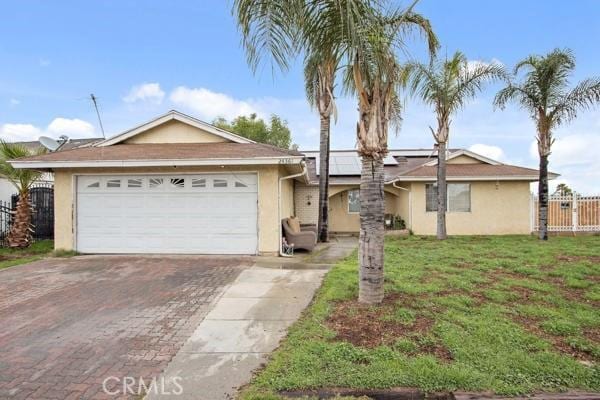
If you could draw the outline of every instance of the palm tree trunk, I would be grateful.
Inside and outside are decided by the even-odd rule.
[[[359,276],[359,301],[364,303],[373,304],[381,303],[384,296],[384,217],[384,164],[382,158],[374,158],[362,155],[362,164],[360,190],[360,227],[359,250],[360,271]]]
[[[325,115],[321,113],[320,118],[320,154],[319,177],[319,201],[318,224],[318,240],[322,242],[327,242],[329,238],[328,231],[328,213],[329,173],[330,139],[330,122],[331,118],[329,114]]]
[[[548,221],[548,198],[549,194],[548,189],[548,155],[540,155],[539,174],[538,192],[539,206],[539,240],[548,240],[548,233],[547,229]]]
[[[446,148],[447,142],[438,142],[438,152],[437,175],[437,240],[444,240],[447,238],[446,221],[447,199],[446,165]]]
[[[17,248],[21,248],[28,247],[32,241],[31,229],[32,209],[29,196],[29,190],[24,190],[19,194],[19,198],[17,203],[13,221],[7,240],[10,247]]]

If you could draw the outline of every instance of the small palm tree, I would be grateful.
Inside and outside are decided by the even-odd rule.
[[[536,125],[537,130],[536,137],[539,159],[539,179],[538,186],[539,208],[539,240],[547,240],[548,208],[548,160],[554,140],[554,130],[562,124],[569,122],[576,118],[579,111],[587,109],[600,102],[600,77],[582,80],[570,90],[569,79],[575,67],[575,57],[570,50],[556,49],[544,56],[532,55],[517,64],[514,69],[514,77],[510,79],[506,87],[498,92],[495,99],[495,104],[503,110],[509,101],[515,101],[523,108],[529,112]],[[522,70],[526,73],[520,81],[515,81]]]
[[[45,153],[45,149],[41,148],[37,150],[33,151],[22,145],[15,143],[10,143],[0,140],[0,175],[6,178],[14,185],[18,192],[19,196],[12,224],[7,239],[10,247],[21,248],[28,247],[32,241],[32,227],[31,223],[32,215],[32,209],[29,197],[29,191],[32,185],[41,178],[42,173],[38,171],[22,169],[15,169],[8,161],[24,157],[41,154]]]
[[[432,106],[436,114],[437,126],[435,130],[430,127],[436,146],[438,155],[437,168],[437,238],[441,240],[446,239],[447,235],[446,223],[447,197],[446,168],[447,149],[450,131],[451,117],[466,105],[467,100],[475,97],[485,82],[504,77],[503,67],[496,63],[487,64],[478,62],[470,64],[464,54],[456,52],[451,59],[441,60],[433,59],[428,65],[415,63],[408,65],[409,85],[411,92],[427,104]]]

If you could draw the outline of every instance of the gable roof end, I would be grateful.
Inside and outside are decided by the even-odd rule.
[[[463,155],[483,162],[484,163],[492,165],[503,165],[503,163],[481,155],[466,149],[460,149],[460,150],[453,152],[447,157],[447,161]],[[423,165],[430,166],[437,165],[437,156],[435,159]]]
[[[192,126],[228,140],[235,143],[256,143],[251,140],[238,135],[216,127],[215,126],[172,109],[171,111],[150,121],[96,144],[97,147],[105,147],[120,143],[128,139],[172,120],[178,121]]]

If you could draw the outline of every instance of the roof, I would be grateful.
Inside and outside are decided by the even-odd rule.
[[[301,153],[291,150],[284,150],[270,145],[255,143],[243,143],[220,142],[216,143],[184,143],[162,144],[120,144],[104,147],[90,146],[18,159],[10,162],[17,168],[49,168],[120,166],[158,166],[226,164],[230,165],[251,164],[269,164],[280,163],[282,159],[288,159],[292,163],[301,161],[304,157]]]
[[[480,163],[466,164],[447,164],[447,180],[516,180],[537,181],[539,175],[538,170],[511,165],[501,163],[465,149],[449,149],[448,161],[462,155],[473,158],[480,161]],[[384,166],[385,182],[390,183],[396,181],[435,181],[437,174],[437,151],[433,149],[395,149],[388,152],[389,157],[395,158],[396,164],[386,162]],[[318,151],[303,152],[308,156],[306,161],[310,185],[318,185]],[[360,184],[360,173],[346,174],[346,175],[330,173],[329,181],[331,185]],[[332,152],[332,156],[348,156],[357,154],[355,150],[337,150]],[[558,174],[549,173],[549,179],[557,178]]]
[[[102,138],[70,138],[59,147],[56,151],[61,151],[68,150],[79,147],[84,146],[90,145],[94,143],[99,142],[105,140]],[[21,145],[31,150],[36,150],[42,146],[38,139],[37,141],[31,141],[13,142]]]
[[[138,126],[128,130],[111,138],[104,140],[96,145],[100,147],[109,146],[121,143],[126,140],[132,137],[147,131],[157,126],[173,120],[187,124],[203,130],[212,134],[236,143],[255,143],[254,141],[225,130],[219,128],[215,126],[175,110],[171,110],[165,114],[151,120]]]
[[[460,179],[471,180],[529,180],[533,181],[538,179],[539,171],[535,169],[526,168],[512,165],[500,164],[493,165],[489,164],[446,164],[446,175],[448,180],[456,180]],[[398,175],[395,180],[402,181],[429,180],[436,180],[437,166],[424,165],[405,172]],[[557,174],[550,173],[550,178],[558,177]]]

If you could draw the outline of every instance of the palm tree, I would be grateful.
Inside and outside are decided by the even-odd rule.
[[[437,238],[442,240],[447,238],[446,222],[447,200],[446,162],[451,120],[452,115],[464,107],[469,99],[473,98],[481,90],[484,83],[503,77],[504,73],[503,67],[496,63],[487,64],[481,62],[469,63],[465,55],[457,51],[450,60],[441,60],[433,59],[428,65],[416,63],[408,65],[410,91],[427,104],[432,106],[436,112],[437,129],[430,128],[436,145],[438,157],[437,166]]]
[[[397,127],[401,119],[401,106],[398,93],[401,86],[405,84],[406,74],[396,55],[397,46],[402,46],[403,35],[414,29],[425,35],[428,41],[430,53],[434,54],[439,44],[428,20],[413,12],[415,1],[409,9],[385,14],[380,8],[373,9],[371,13],[363,16],[359,24],[358,35],[349,43],[347,54],[350,66],[347,71],[346,88],[357,95],[358,99],[359,118],[357,126],[357,136],[358,152],[361,157],[359,257],[360,266],[359,281],[359,301],[368,304],[381,303],[384,297],[384,159],[388,152],[388,129],[391,124]]]
[[[587,109],[600,102],[600,78],[598,77],[583,80],[573,87],[569,89],[569,79],[575,67],[575,57],[570,50],[555,49],[546,55],[532,55],[517,64],[514,69],[513,78],[509,80],[507,86],[498,92],[495,99],[495,104],[503,110],[509,101],[515,101],[523,108],[529,112],[536,125],[537,130],[536,137],[539,159],[539,181],[538,186],[539,208],[539,240],[548,240],[547,228],[548,204],[548,160],[554,140],[554,130],[562,124],[569,122],[576,118],[578,112]],[[520,81],[515,81],[522,70],[526,73]]]
[[[10,143],[0,140],[0,174],[7,179],[14,185],[18,192],[19,196],[12,224],[7,239],[10,247],[21,248],[27,247],[32,243],[31,206],[29,196],[29,191],[32,185],[40,178],[42,173],[34,170],[18,169],[12,168],[14,167],[7,161],[23,157],[45,153],[45,149],[41,148],[35,151],[31,151],[26,147],[20,144],[14,143]]]
[[[234,6],[250,63],[255,66],[262,52],[268,53],[279,67],[288,68],[291,58],[302,51],[305,56],[305,74],[309,97],[316,104],[323,105],[322,122],[328,121],[334,110],[333,84],[338,66],[343,65],[345,90],[357,94],[359,101],[359,119],[357,132],[358,150],[362,158],[361,187],[361,227],[359,252],[361,264],[359,301],[378,304],[383,298],[383,241],[384,235],[383,160],[387,152],[388,125],[399,119],[400,104],[397,94],[398,85],[401,81],[402,71],[395,54],[396,47],[407,32],[417,29],[426,35],[431,52],[439,45],[427,19],[411,11],[417,1],[407,10],[401,12],[383,13],[386,8],[382,1],[360,0],[295,0],[285,3],[274,0],[236,0]],[[326,180],[329,175],[320,168],[321,191],[320,212],[322,218],[327,212]],[[321,150],[328,149],[329,137],[325,138],[324,133],[330,130],[325,126],[322,130]],[[328,154],[321,154],[321,168],[327,163]]]
[[[318,111],[320,121],[318,239],[323,242],[328,242],[329,166],[331,117],[336,115],[334,85],[340,59],[339,32],[336,32],[339,13],[326,12],[320,1],[312,2],[301,0],[294,0],[283,2],[272,0],[235,0],[233,10],[243,37],[243,43],[251,66],[255,72],[262,57],[266,55],[272,57],[272,62],[283,70],[288,69],[291,61],[302,51],[304,55],[304,69],[306,93],[309,104]],[[332,0],[339,5],[338,11],[344,7],[343,2]],[[348,0],[349,5],[356,0]]]

